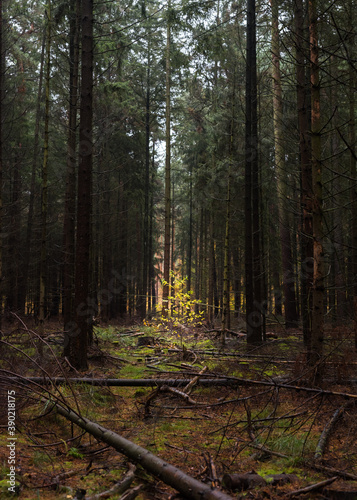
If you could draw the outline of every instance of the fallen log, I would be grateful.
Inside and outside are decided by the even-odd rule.
[[[146,387],[158,387],[165,385],[176,387],[188,384],[192,379],[113,379],[89,378],[70,378],[58,377],[54,378],[34,377],[6,377],[6,381],[14,383],[19,381],[23,384],[29,383],[46,384],[52,384],[56,385],[68,383],[83,383],[98,386]],[[279,388],[311,393],[322,395],[327,395],[346,398],[344,399],[357,399],[357,394],[346,393],[337,391],[325,390],[318,388],[300,386],[264,380],[257,380],[245,379],[234,377],[217,377],[215,378],[201,378],[197,381],[197,385],[208,386],[226,386],[249,385],[260,385],[275,388]]]
[[[35,377],[9,377],[6,381],[13,382],[19,382],[23,384],[32,383],[41,384],[51,384],[55,385],[68,384],[86,384],[95,386],[128,387],[160,387],[164,386],[179,387],[183,387],[190,383],[193,379],[115,379],[89,378],[71,378],[57,377],[53,378]],[[229,378],[201,378],[196,381],[197,385],[202,385],[206,386],[215,385],[219,386],[232,385],[237,385],[237,381]]]
[[[135,463],[139,464],[149,472],[170,486],[174,488],[189,499],[198,500],[232,500],[232,497],[218,490],[213,489],[209,486],[189,476],[176,467],[166,462],[145,449],[108,429],[85,418],[80,416],[70,409],[65,408],[55,402],[53,407],[57,409],[57,412],[84,430],[88,432],[96,438],[108,444],[127,457]]]
[[[327,424],[322,432],[315,451],[314,459],[317,460],[321,459],[324,452],[330,435],[335,424],[340,416],[344,411],[346,404],[335,411],[332,417]]]

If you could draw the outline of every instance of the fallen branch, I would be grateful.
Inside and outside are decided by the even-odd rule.
[[[129,463],[128,466],[129,470],[126,474],[123,479],[114,485],[113,487],[106,491],[101,493],[92,495],[86,498],[86,500],[99,500],[109,498],[114,495],[121,495],[129,489],[135,477],[135,473],[136,467],[132,464]]]
[[[167,385],[176,387],[188,384],[192,380],[188,379],[115,379],[81,378],[65,378],[59,377],[51,379],[40,377],[7,377],[7,381],[12,383],[19,382],[23,384],[29,383],[46,384],[82,383],[93,385],[104,386],[141,387],[149,387]],[[258,385],[268,386],[274,388],[279,388],[312,393],[320,395],[327,395],[346,398],[347,399],[357,399],[357,394],[348,393],[325,390],[318,388],[305,387],[275,382],[274,381],[242,379],[235,377],[219,377],[215,378],[200,378],[197,382],[198,385],[209,386],[226,386],[249,385]]]
[[[172,465],[164,461],[147,450],[137,445],[123,437],[77,414],[70,409],[65,408],[55,402],[58,413],[88,432],[96,438],[110,445],[133,461],[139,464],[155,476],[181,493],[189,499],[198,500],[232,500],[232,497],[218,490],[214,490],[209,486],[189,476],[179,469]]]
[[[287,494],[286,497],[290,498],[296,496],[297,496],[313,491],[320,489],[327,485],[331,484],[333,482],[339,478],[336,475],[335,477],[322,481],[301,489],[293,491]]]
[[[143,486],[142,484],[139,485],[129,490],[122,495],[118,500],[134,500],[140,492],[142,490]]]
[[[308,464],[311,468],[331,474],[335,476],[338,476],[344,479],[348,480],[357,481],[357,475],[353,474],[330,467],[326,466],[316,463],[310,463]]]
[[[201,376],[207,371],[208,367],[206,365],[199,373],[199,374],[190,381],[182,391],[188,394],[192,391],[193,386],[197,383],[200,377]]]
[[[192,405],[197,405],[201,403],[198,403],[189,396],[189,394],[187,394],[184,392],[172,387],[167,386],[163,386],[160,388],[160,392],[170,392],[180,397],[186,401],[188,403]]]
[[[314,457],[315,460],[319,460],[321,459],[326,447],[328,439],[332,431],[333,427],[344,410],[345,409],[345,405],[335,411],[332,417],[327,424],[322,432],[319,440],[317,445]]]

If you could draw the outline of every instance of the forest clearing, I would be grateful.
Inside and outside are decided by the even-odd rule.
[[[142,500],[192,498],[283,498],[355,498],[357,494],[356,361],[344,328],[329,329],[326,336],[325,381],[321,388],[310,387],[311,371],[307,368],[301,333],[298,329],[287,332],[277,325],[272,326],[271,338],[263,345],[253,349],[247,345],[244,333],[228,334],[223,347],[219,330],[207,331],[203,327],[174,329],[168,332],[157,326],[95,327],[95,341],[89,353],[89,371],[73,372],[67,361],[58,356],[63,337],[58,324],[52,324],[43,340],[41,369],[38,363],[39,337],[18,320],[4,340],[0,378],[1,401],[6,401],[8,389],[16,394],[16,490],[23,499],[64,499],[137,498]],[[95,437],[65,418],[55,407],[55,403],[133,442],[194,479],[229,496],[215,497],[184,494],[184,490],[176,489],[140,464],[142,451],[130,458],[110,441]],[[6,404],[1,404],[1,462],[3,471],[7,469],[8,439],[5,410]],[[1,498],[8,498],[8,482],[3,478]],[[126,493],[118,488],[124,478],[131,478],[125,482]]]

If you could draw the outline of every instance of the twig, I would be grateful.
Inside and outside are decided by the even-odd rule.
[[[335,477],[322,481],[301,489],[297,490],[291,492],[286,495],[288,498],[301,495],[309,492],[314,491],[332,483],[333,482],[339,478],[336,475]]]

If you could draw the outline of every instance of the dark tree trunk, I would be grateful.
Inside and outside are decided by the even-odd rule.
[[[3,1],[0,0],[0,230],[2,233],[3,227],[3,191],[2,187],[3,179],[3,120],[4,116],[3,110],[4,102],[3,98],[4,94],[5,59],[3,28]],[[1,238],[0,241],[0,339],[1,337],[2,320],[3,314],[3,243]]]
[[[246,140],[245,179],[245,272],[247,342],[253,344],[260,343],[262,339],[262,327],[263,323],[261,297],[260,228],[259,208],[260,204],[258,148],[257,137],[257,79],[256,56],[256,25],[255,0],[248,0],[247,11],[247,47],[246,70]]]
[[[82,61],[80,114],[78,188],[77,213],[77,223],[75,292],[75,324],[72,333],[70,352],[70,362],[77,369],[87,369],[87,348],[92,322],[92,311],[89,302],[90,247],[91,243],[91,187],[92,165],[92,121],[93,99],[92,93],[93,85],[93,0],[82,0]]]
[[[308,91],[305,71],[306,65],[306,57],[305,53],[307,48],[304,41],[306,38],[306,31],[304,23],[304,9],[303,0],[296,0],[295,5],[295,28],[296,34],[297,92],[298,121],[301,174],[301,195],[302,217],[301,262],[301,294],[303,327],[304,343],[308,347],[311,341],[312,290],[313,280],[313,250],[312,227],[312,204],[313,200],[312,187],[311,160],[311,148],[309,130],[310,130],[308,114],[309,104]]]
[[[323,354],[324,320],[324,259],[323,236],[322,189],[321,135],[320,89],[319,68],[318,25],[317,0],[309,0],[310,55],[311,73],[311,160],[312,170],[313,204],[312,210],[313,218],[313,251],[314,263],[313,286],[313,303],[311,337],[311,345],[309,351],[309,359],[312,365],[316,365],[314,379],[316,383],[320,383],[322,378],[322,367],[319,362]]]
[[[64,254],[63,261],[63,313],[64,331],[68,329],[74,313],[73,306],[73,295],[75,256],[76,186],[76,137],[78,93],[79,51],[79,30],[80,0],[71,0],[70,7],[70,47],[69,106],[68,138],[67,157],[66,186],[63,237],[63,250]],[[69,343],[65,341],[64,356],[70,356]]]
[[[162,301],[162,312],[163,316],[167,316],[169,309],[169,300],[170,262],[170,254],[171,214],[171,134],[170,130],[171,118],[171,100],[170,102],[171,72],[170,40],[171,34],[170,22],[171,10],[171,2],[168,0],[167,29],[166,52],[166,113],[165,117],[166,123],[165,139],[166,143],[165,168],[165,221],[164,244],[164,270],[163,277],[164,281]]]

